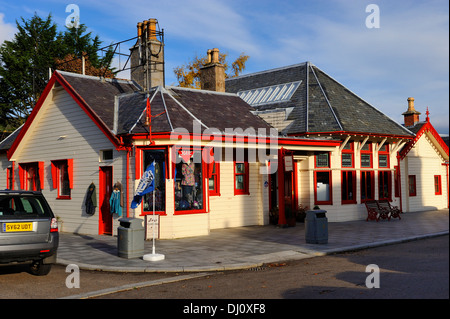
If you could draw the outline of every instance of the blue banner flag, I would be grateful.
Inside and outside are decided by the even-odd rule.
[[[155,166],[155,162],[152,163],[152,164],[148,166],[140,180],[133,199],[131,204],[131,208],[136,209],[140,204],[143,196],[148,193],[152,192],[154,190],[154,186]]]

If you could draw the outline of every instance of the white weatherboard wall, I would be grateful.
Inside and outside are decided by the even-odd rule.
[[[17,164],[30,162],[44,161],[44,186],[42,191],[54,212],[63,222],[63,231],[86,234],[98,234],[99,214],[98,202],[94,215],[90,216],[85,213],[85,196],[89,185],[94,181],[97,191],[97,201],[99,201],[99,166],[113,166],[113,183],[120,181],[125,188],[126,176],[126,153],[116,151],[113,145],[104,134],[64,89],[53,89],[42,106],[37,116],[22,140],[14,159],[17,163],[15,170],[16,190],[20,187],[18,179],[19,173]],[[53,189],[51,170],[51,160],[73,159],[73,188],[71,192],[71,200],[57,199],[57,189]],[[99,152],[106,149],[113,149],[113,160],[105,163],[99,162]],[[114,215],[113,233],[117,231],[118,223],[118,216]]]
[[[268,178],[259,172],[260,167],[259,163],[249,163],[249,195],[234,195],[234,163],[222,161],[220,164],[220,196],[210,196],[210,205],[211,209],[210,216],[210,228],[213,229],[254,225],[261,225],[268,224],[268,189],[264,187],[264,182]]]

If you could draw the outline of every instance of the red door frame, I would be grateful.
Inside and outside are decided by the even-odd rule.
[[[113,231],[112,226],[112,216],[110,212],[110,206],[109,201],[112,193],[113,175],[113,166],[100,166],[99,169],[99,203],[100,207],[99,212],[99,235],[112,235]]]

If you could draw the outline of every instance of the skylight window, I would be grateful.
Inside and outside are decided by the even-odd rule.
[[[277,103],[282,102],[289,101],[301,82],[302,81],[296,81],[298,82],[293,82],[266,87],[254,89],[246,91],[241,91],[237,93],[239,97],[252,106],[257,106],[270,103]]]

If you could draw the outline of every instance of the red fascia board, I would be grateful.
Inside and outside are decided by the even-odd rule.
[[[430,122],[426,122],[420,129],[417,133],[415,138],[409,142],[408,143],[403,149],[400,153],[400,158],[403,160],[412,148],[426,131],[430,131],[430,132],[434,137],[443,149],[446,154],[449,155],[449,149],[448,147],[442,139],[439,134],[431,124]]]
[[[9,160],[13,154],[22,140],[39,111],[47,97],[50,91],[53,87],[56,81],[61,84],[64,88],[71,96],[76,102],[94,122],[99,128],[114,145],[117,149],[120,145],[120,142],[110,131],[100,118],[98,117],[81,97],[65,79],[56,71],[55,71],[46,86],[38,101],[26,121],[23,127],[16,138],[14,142],[8,151],[7,156]]]
[[[215,140],[218,138],[223,142],[249,142],[258,143],[256,142],[270,143],[272,138],[268,137],[248,136],[212,135],[208,134],[204,136],[200,134],[195,133],[183,133],[175,132],[173,133],[167,132],[163,133],[152,133],[152,138],[165,139],[171,139],[173,134],[183,138],[188,138],[192,140],[211,141]],[[276,137],[279,145],[286,145],[317,146],[339,146],[342,142],[339,140],[320,140],[300,139],[292,138]],[[137,134],[133,134],[132,139],[137,140],[148,139],[149,133],[139,133]]]

